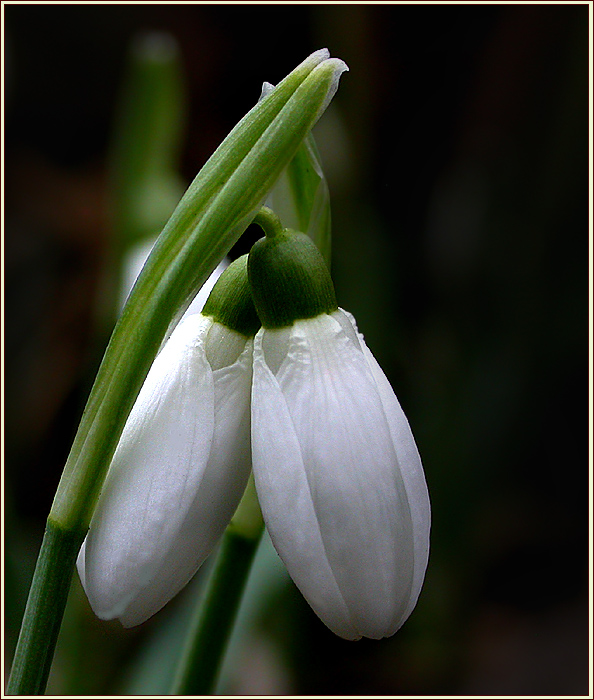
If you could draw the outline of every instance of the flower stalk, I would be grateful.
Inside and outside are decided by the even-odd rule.
[[[80,547],[84,538],[84,533],[80,531],[68,531],[49,521],[45,532],[24,616],[22,627],[7,689],[8,695],[35,694],[42,694],[48,679],[57,638],[69,591],[72,571]]]
[[[270,207],[262,207],[254,219],[253,223],[258,225],[261,227],[267,238],[273,238],[279,234],[282,234],[284,228],[279,217],[277,215]]]
[[[345,65],[323,50],[312,54],[247,114],[232,131],[195,178],[162,232],[131,294],[113,333],[86,406],[48,518],[47,532],[38,561],[8,686],[9,694],[34,695],[44,691],[77,553],[88,528],[107,470],[126,421],[151,365],[165,336],[199,289],[252,220],[269,191],[333,96]],[[52,532],[64,533],[59,546],[52,544]]]

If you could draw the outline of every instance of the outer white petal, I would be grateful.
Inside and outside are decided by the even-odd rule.
[[[431,515],[429,495],[423,468],[418,450],[408,421],[390,384],[379,364],[365,343],[363,335],[358,332],[356,322],[353,315],[341,309],[333,315],[344,327],[348,324],[357,335],[360,345],[374,378],[384,408],[411,510],[414,542],[414,569],[410,600],[402,616],[394,619],[390,634],[396,632],[409,616],[416,605],[422,586],[428,562]]]
[[[256,336],[254,346],[254,368],[252,398],[252,461],[258,496],[267,528],[277,551],[287,567],[294,581],[315,611],[334,632],[344,638],[353,639],[360,637],[351,620],[349,612],[327,559],[301,455],[300,448],[285,401],[277,381],[265,360],[262,348],[263,335],[260,331]]]
[[[323,314],[315,319],[296,322],[289,332],[287,354],[276,375],[264,373],[265,361],[258,336],[256,340],[252,414],[254,471],[263,513],[273,541],[298,586],[321,618],[338,634],[350,638],[362,635],[378,639],[391,633],[392,620],[401,617],[409,603],[413,566],[413,543],[410,511],[390,432],[376,383],[355,336],[354,342],[334,318]],[[317,581],[317,569],[330,569],[347,610],[348,621],[357,634],[345,634],[345,621],[340,629],[328,616],[318,600],[325,595]],[[287,331],[261,331],[265,346],[272,346],[274,336],[287,343]],[[294,458],[288,475],[276,460],[283,463],[288,443],[299,458]],[[256,451],[256,438],[268,423],[268,448]],[[276,409],[266,412],[265,402],[270,402],[273,393]],[[274,368],[279,360],[269,353]],[[317,550],[312,549],[312,543],[318,541]]]
[[[213,323],[200,316],[193,316],[179,325],[156,359],[131,413],[113,460],[78,565],[82,581],[94,611],[101,618],[120,617],[127,626],[138,624],[152,615],[183,587],[212,548],[239,499],[249,471],[249,450],[245,452],[246,420],[250,382],[249,359],[251,348],[232,367],[213,372],[205,354],[205,341]],[[228,434],[235,437],[226,453],[218,448]],[[217,488],[217,482],[224,482],[232,492]],[[215,432],[215,410],[220,421]],[[222,495],[213,501],[213,489]],[[240,394],[244,401],[235,401]]]
[[[120,618],[123,625],[130,627],[141,623],[157,611],[182,589],[208,556],[223,533],[237,507],[244,490],[251,470],[250,447],[250,413],[249,408],[253,342],[249,340],[239,359],[232,366],[213,371],[214,387],[215,427],[209,458],[196,494],[187,514],[151,582],[138,596]]]

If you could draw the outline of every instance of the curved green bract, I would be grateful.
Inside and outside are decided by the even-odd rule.
[[[290,163],[280,176],[265,202],[266,206],[274,210],[286,227],[303,232],[312,239],[322,254],[329,269],[331,265],[331,219],[329,189],[313,133],[309,133]],[[264,82],[261,99],[270,93],[274,86]]]

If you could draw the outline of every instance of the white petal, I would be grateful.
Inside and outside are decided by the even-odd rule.
[[[357,634],[379,639],[389,634],[391,619],[401,616],[409,601],[413,567],[412,530],[409,506],[384,411],[373,377],[357,341],[353,342],[335,319],[323,314],[315,319],[296,322],[291,330],[287,354],[276,375],[276,424],[273,412],[264,417],[269,424],[269,454],[256,456],[254,441],[254,470],[263,512],[274,544],[278,547],[278,530],[282,531],[283,543],[279,553],[307,599],[326,624],[341,634],[324,615],[316,599],[316,583],[309,584],[318,565],[329,566]],[[259,487],[259,471],[278,473],[275,456],[292,433],[292,450],[299,454],[299,463],[292,466],[289,476],[284,473]],[[255,363],[253,403],[270,401],[274,377],[269,371],[268,385],[264,387]],[[322,549],[312,557],[295,556],[300,540],[307,541],[317,527]],[[310,511],[306,519],[293,505],[295,484],[288,482],[291,477],[299,482],[299,494]],[[263,425],[257,427],[252,413],[254,439]],[[282,331],[263,331],[262,335],[286,334]],[[259,352],[257,339],[255,347],[255,361]],[[283,398],[285,405],[283,414],[280,405]]]
[[[187,514],[151,582],[135,599],[120,619],[124,626],[130,627],[141,623],[164,605],[183,588],[208,556],[223,533],[237,507],[246,485],[251,470],[250,447],[250,415],[249,406],[251,386],[252,340],[245,344],[245,348],[240,357],[233,365],[213,372],[214,390],[215,426],[210,455],[193,502]]]
[[[254,369],[252,399],[252,461],[258,496],[267,528],[276,549],[296,584],[315,611],[336,634],[348,639],[357,639],[360,635],[352,623],[348,610],[326,557],[325,551],[311,497],[298,442],[285,401],[275,378],[266,363],[262,347],[263,333],[256,334],[254,349]]]
[[[414,569],[410,600],[402,616],[394,619],[390,634],[396,632],[409,616],[417,603],[428,563],[431,516],[429,494],[420,457],[409,423],[389,382],[380,366],[366,344],[363,335],[359,333],[353,315],[340,309],[332,315],[344,326],[348,324],[358,336],[359,342],[376,383],[388,423],[411,510],[414,544]]]
[[[83,583],[91,604],[98,616],[107,619],[120,616],[126,625],[138,624],[153,614],[185,584],[214,545],[224,525],[220,520],[230,517],[247,479],[245,463],[235,474],[239,445],[245,456],[246,414],[250,381],[249,363],[250,347],[234,367],[212,372],[204,350],[205,339],[213,321],[195,315],[181,323],[156,359],[131,413],[108,474],[79,563]],[[231,483],[234,493],[214,501],[211,495],[218,481]],[[211,462],[211,445],[225,442],[225,432],[238,436],[226,453],[218,449]],[[231,401],[237,409],[229,413],[227,395],[236,398],[238,393],[243,395],[243,402]],[[217,412],[226,414],[215,434],[215,401]],[[200,496],[201,492],[208,499],[206,507]],[[207,521],[203,527],[196,526],[199,520]]]

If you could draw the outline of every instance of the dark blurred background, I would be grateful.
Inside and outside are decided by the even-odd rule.
[[[354,313],[369,345],[391,381],[411,422],[424,464],[433,506],[432,551],[425,584],[417,608],[402,630],[389,640],[350,643],[333,636],[311,612],[269,551],[262,554],[260,594],[254,592],[221,687],[234,694],[557,695],[588,693],[588,5],[79,5],[5,5],[5,417],[6,655],[10,661],[45,520],[104,342],[95,331],[109,237],[107,157],[128,47],[140,30],[167,31],[179,42],[189,108],[179,168],[187,184],[233,126],[257,101],[262,81],[278,82],[313,50],[326,46],[349,65],[333,104],[315,131],[330,186],[333,220],[333,271],[339,304]],[[75,580],[49,687],[56,694],[163,693],[198,581],[147,624],[130,631],[95,619]],[[245,252],[259,232],[248,229],[233,254]]]

